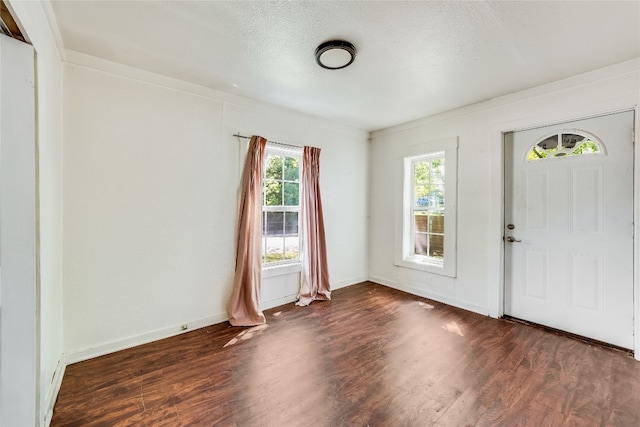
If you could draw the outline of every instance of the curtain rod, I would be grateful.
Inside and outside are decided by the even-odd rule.
[[[290,144],[283,143],[269,140],[266,142],[273,144],[279,145],[287,147],[290,147],[298,149],[302,149],[303,147],[301,146]],[[242,135],[238,133],[232,135],[239,138],[247,139],[249,139],[252,137]]]

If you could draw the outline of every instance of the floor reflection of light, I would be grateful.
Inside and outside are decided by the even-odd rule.
[[[239,334],[224,345],[223,348],[237,344],[239,341],[243,341],[248,340],[262,333],[268,327],[267,323],[262,325],[256,326],[245,330],[239,333]]]
[[[424,308],[429,309],[429,310],[434,309],[434,306],[430,304],[421,301],[417,301],[418,305]]]
[[[433,345],[430,335],[424,332],[421,327],[415,325],[425,325],[433,307],[429,304],[418,300],[396,310],[391,321],[392,325],[388,329],[397,332],[389,345],[384,364],[384,384],[387,389],[386,393],[393,397],[389,406],[392,414],[394,410],[400,413],[407,411],[414,412],[415,416],[421,417],[422,404],[428,401],[428,395],[423,394],[428,387],[428,376],[423,377],[417,374],[410,367],[422,365],[422,361],[431,357],[434,351]],[[408,402],[421,402],[414,406]]]
[[[464,335],[461,330],[460,328],[455,321],[452,321],[442,326],[442,330],[443,329],[447,331],[458,335],[462,337],[464,337]]]
[[[292,426],[302,419],[316,419],[318,427],[325,425],[330,414],[326,412],[327,373],[322,369],[327,367],[324,361],[325,355],[314,335],[314,328],[299,327],[287,330],[283,335],[275,326],[260,337],[247,360],[242,379],[244,386],[243,399],[241,403],[246,409],[249,416],[245,420],[248,424],[270,426]]]
[[[415,301],[396,309],[388,329],[396,332],[386,355],[384,374],[384,383],[393,397],[389,406],[400,418],[405,414],[421,421],[421,425],[434,425],[444,408],[444,404],[450,396],[456,393],[455,386],[449,384],[450,368],[453,362],[458,356],[464,342],[457,337],[464,335],[460,327],[456,322],[443,318],[434,305],[421,301]]]

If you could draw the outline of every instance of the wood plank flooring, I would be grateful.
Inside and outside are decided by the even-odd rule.
[[[290,304],[265,312],[269,325],[255,328],[231,328],[225,323],[68,366],[54,412],[52,426],[398,426],[640,426],[640,364],[626,353],[568,338],[522,324],[489,318],[367,282],[333,292],[333,301],[315,303],[305,308]]]

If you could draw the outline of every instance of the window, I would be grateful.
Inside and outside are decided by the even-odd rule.
[[[531,148],[527,155],[527,161],[531,161],[554,158],[576,156],[588,154],[598,154],[602,152],[599,145],[594,138],[584,134],[570,133],[559,133],[550,136],[544,137]]]
[[[412,227],[411,234],[413,251],[412,256],[424,256],[430,258],[436,263],[441,262],[444,256],[444,221],[445,191],[444,187],[445,179],[445,160],[444,151],[434,154],[411,159],[412,188],[411,205]]]
[[[265,157],[263,188],[263,203],[262,262],[264,267],[284,265],[300,261],[299,213],[300,209],[300,172],[301,158],[299,152],[267,146]]]
[[[455,277],[456,253],[457,156],[457,138],[412,147],[404,152],[401,161],[402,176],[400,181],[402,186],[402,197],[399,197],[395,265]]]

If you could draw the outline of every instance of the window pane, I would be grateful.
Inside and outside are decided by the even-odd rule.
[[[288,181],[299,181],[299,160],[296,158],[286,157],[284,167],[284,179]]]
[[[429,184],[430,166],[430,161],[425,161],[423,162],[418,162],[414,163],[414,184]]]
[[[434,208],[438,206],[438,200],[439,194],[444,194],[444,187],[435,185],[424,185],[422,186],[416,186],[414,191],[415,191],[416,198],[415,202],[417,207],[430,208]]]
[[[414,253],[417,255],[428,255],[428,241],[427,243],[428,236],[427,234],[419,233],[414,233],[414,240],[415,244]]]
[[[299,259],[299,247],[298,224],[298,212],[285,212],[285,258],[288,260]]]
[[[445,205],[445,199],[444,195],[445,193],[444,186],[433,186],[432,192],[430,196],[430,200],[429,207],[439,210],[444,209]]]
[[[544,150],[550,150],[557,149],[558,143],[558,135],[554,135],[554,136],[549,137],[542,141],[537,144],[538,146]]]
[[[437,235],[429,235],[429,252],[428,256],[442,259],[444,254],[444,245],[443,241],[445,236]]]
[[[282,206],[282,182],[276,181],[265,181],[265,206]]]
[[[285,238],[285,244],[286,248],[285,253],[285,260],[295,260],[299,258],[299,240],[297,236],[293,237],[289,237]]]
[[[584,140],[573,152],[573,154],[578,155],[590,153],[597,153],[600,151],[598,145],[594,142],[590,140]]]
[[[266,212],[266,236],[278,236],[282,237],[284,233],[284,212]]]
[[[414,202],[416,207],[435,207],[433,196],[434,198],[433,193],[434,187],[429,185],[422,185],[416,186],[414,188],[415,201]]]
[[[562,148],[567,148],[571,149],[575,147],[578,143],[584,141],[585,137],[580,135],[574,134],[563,134],[561,135],[562,143]]]
[[[263,246],[265,251],[264,256],[264,263],[275,262],[284,260],[284,212],[266,212],[265,231],[263,235],[264,244]]]
[[[415,187],[415,194],[414,207],[419,208],[429,208],[439,210],[443,210],[445,201],[444,198],[444,187],[440,186],[433,186],[430,191],[426,191],[424,187]]]
[[[265,177],[268,179],[282,180],[282,168],[283,170],[282,157],[280,156],[271,154],[267,154],[266,158],[266,162]]]
[[[264,263],[278,262],[284,260],[284,251],[282,246],[283,242],[283,238],[272,238],[266,237],[266,251],[264,255]]]
[[[298,212],[285,212],[285,235],[289,236],[293,235],[294,236],[298,236]]]
[[[426,233],[428,230],[428,216],[426,213],[422,212],[418,212],[414,214],[415,226],[415,231],[417,232],[421,232]]]
[[[529,152],[527,156],[527,160],[531,161],[541,159],[548,158],[548,154],[538,147],[533,147]]]
[[[445,169],[445,163],[444,159],[436,159],[432,161],[431,170],[431,183],[438,185],[444,185]]]
[[[429,218],[429,232],[431,233],[435,233],[444,234],[444,215],[440,214],[435,214],[437,215],[431,215]]]
[[[284,182],[284,205],[289,206],[299,206],[299,183],[294,183]]]

